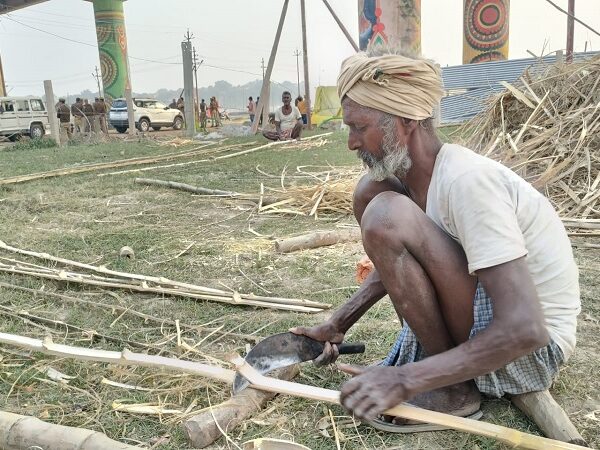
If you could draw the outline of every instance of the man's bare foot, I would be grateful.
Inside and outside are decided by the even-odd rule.
[[[481,401],[481,395],[474,382],[470,381],[419,394],[409,402],[411,405],[426,409],[458,416],[465,417],[475,413],[479,410]],[[383,420],[387,422],[400,425],[405,424],[418,424],[419,422],[409,420],[390,416],[383,416]]]

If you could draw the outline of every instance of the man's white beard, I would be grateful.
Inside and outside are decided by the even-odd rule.
[[[386,125],[384,127],[384,135],[382,144],[383,158],[379,160],[369,153],[361,150],[358,151],[358,157],[363,160],[369,171],[369,176],[375,181],[380,181],[395,176],[402,179],[406,176],[412,164],[407,146],[400,145],[396,137],[395,127]]]

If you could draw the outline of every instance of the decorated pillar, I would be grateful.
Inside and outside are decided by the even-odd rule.
[[[392,46],[401,48],[417,55],[421,54],[421,0],[358,0],[359,16],[359,48],[364,51],[371,46],[381,44],[388,44]]]
[[[0,58],[0,97],[5,96],[6,96],[6,88],[4,80],[4,76],[3,71],[1,57]]]
[[[509,39],[509,8],[510,0],[463,0],[464,11],[463,16],[463,64],[502,60],[508,59]]]
[[[102,79],[105,99],[110,102],[115,98],[124,97],[126,88],[130,87],[129,68],[127,54],[127,42],[123,8],[123,0],[88,0],[93,2]]]

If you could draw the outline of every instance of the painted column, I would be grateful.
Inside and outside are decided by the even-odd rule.
[[[399,47],[417,55],[421,54],[421,0],[358,0],[359,18],[359,49],[365,51],[370,46],[381,44],[388,44],[395,47]]]
[[[1,57],[0,58],[0,97],[5,96],[6,96],[6,88],[4,80],[4,76],[3,71]]]
[[[110,102],[114,99],[124,97],[126,88],[130,88],[129,67],[127,53],[127,42],[123,8],[123,0],[91,0],[93,4],[101,70],[105,99]]]
[[[502,60],[508,59],[509,39],[509,12],[510,0],[463,0],[464,11],[463,16],[463,64]]]

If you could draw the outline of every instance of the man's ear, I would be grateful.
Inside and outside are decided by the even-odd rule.
[[[398,136],[402,138],[402,141],[407,142],[409,141],[412,134],[418,126],[418,121],[401,117],[396,117],[397,123],[397,130]]]

